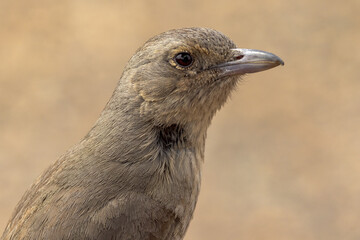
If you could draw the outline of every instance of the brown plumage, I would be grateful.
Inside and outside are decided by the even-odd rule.
[[[245,49],[238,49],[230,39],[216,31],[204,28],[189,28],[169,31],[154,37],[145,43],[129,61],[113,94],[95,125],[81,141],[62,156],[41,176],[25,194],[16,208],[3,234],[1,239],[55,239],[126,239],[130,240],[165,239],[183,239],[185,233],[193,214],[200,188],[200,176],[204,155],[204,148],[207,129],[216,111],[223,105],[242,74],[265,70],[284,63],[273,54],[260,51]]]

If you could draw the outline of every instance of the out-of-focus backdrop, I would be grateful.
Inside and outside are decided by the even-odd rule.
[[[149,37],[169,29],[193,26],[202,26],[217,29],[232,38],[240,47],[260,49],[275,53],[285,61],[285,66],[247,76],[220,112],[216,115],[208,132],[205,164],[203,170],[202,189],[195,214],[185,239],[258,239],[277,240],[360,239],[360,4],[359,0],[337,1],[290,0],[252,1],[239,0],[169,1],[142,0],[136,1],[96,1],[74,0],[55,1],[37,0],[0,0],[0,232],[2,232],[17,202],[36,177],[60,155],[84,136],[94,123],[111,94],[126,62]]]

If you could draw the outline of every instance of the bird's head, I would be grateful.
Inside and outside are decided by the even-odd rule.
[[[214,30],[205,28],[187,28],[165,32],[150,39],[138,50],[130,60],[124,72],[123,77],[127,82],[119,82],[128,85],[141,102],[140,112],[143,117],[151,119],[156,124],[161,125],[184,124],[191,122],[197,122],[210,121],[214,114],[225,102],[241,75],[269,69],[284,63],[280,58],[270,53],[256,50],[240,49],[226,36]]]

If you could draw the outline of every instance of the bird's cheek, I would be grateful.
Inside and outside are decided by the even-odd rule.
[[[132,86],[133,88],[144,100],[149,102],[158,101],[162,100],[172,92],[176,87],[176,82],[174,79],[160,76],[142,75],[138,75],[132,79]]]
[[[140,95],[144,100],[145,101],[150,102],[159,101],[164,99],[175,89],[175,85],[167,83],[159,85],[155,84],[146,84],[148,85],[138,89],[139,96]]]

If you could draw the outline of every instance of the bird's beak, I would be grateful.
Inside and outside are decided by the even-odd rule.
[[[275,67],[279,65],[284,65],[284,62],[277,56],[271,53],[263,51],[250,49],[243,49],[237,48],[235,49],[231,49],[232,60],[215,66],[214,68],[220,70],[219,77],[231,76],[236,75],[240,75],[248,73],[252,73],[266,70]]]

